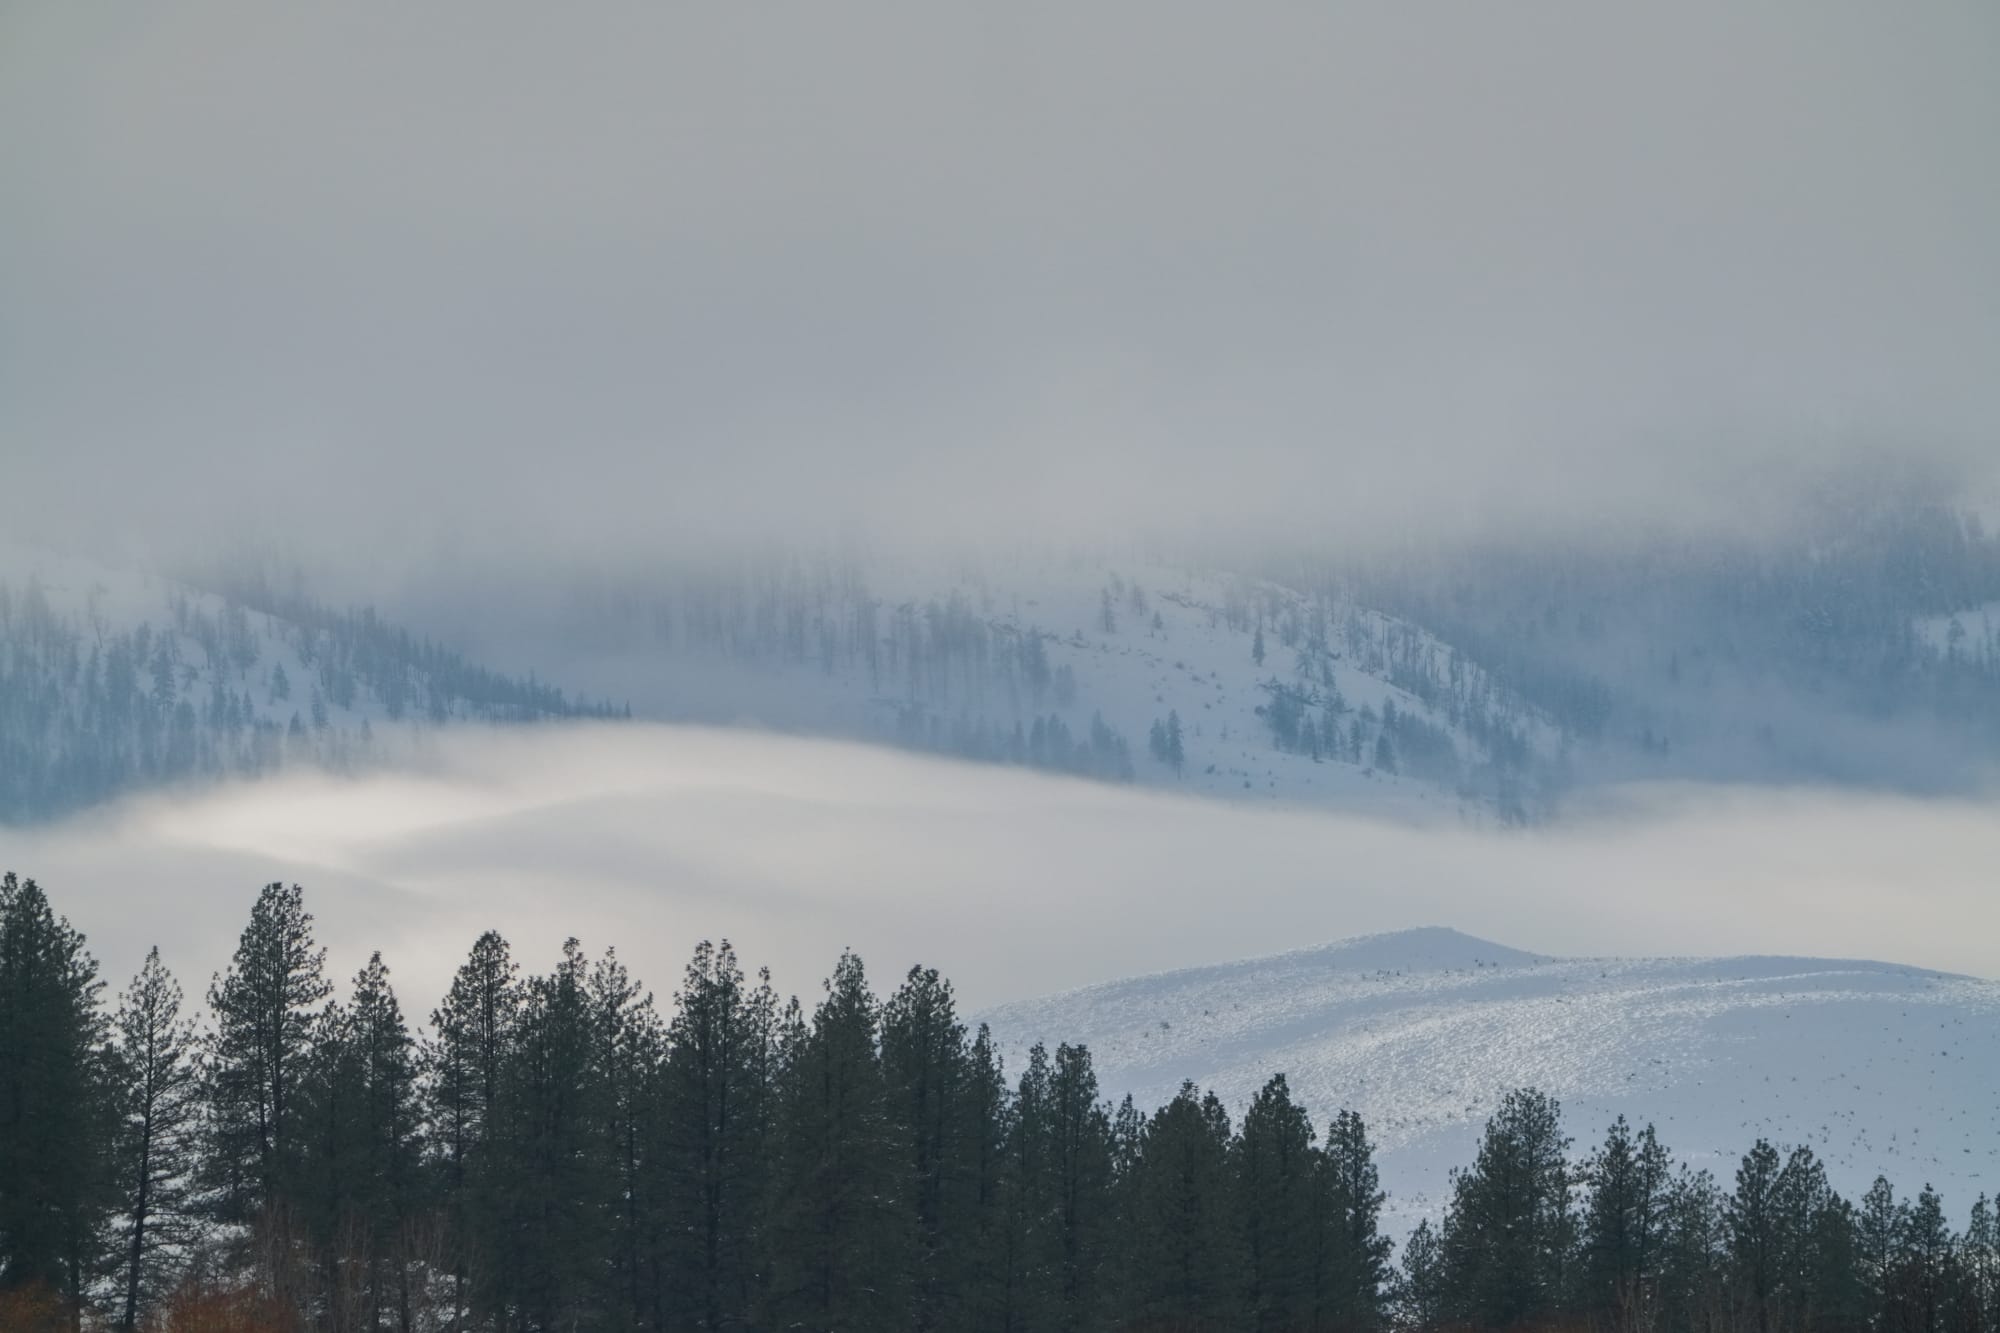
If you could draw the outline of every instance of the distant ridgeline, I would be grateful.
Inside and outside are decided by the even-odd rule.
[[[2000,539],[1977,514],[1891,488],[1821,506],[1803,524],[1755,537],[1621,546],[1526,542],[1465,556],[1421,557],[1301,576],[1307,587],[1322,579],[1441,636],[1596,754],[1601,775],[1792,777],[1903,787],[1945,787],[1975,776],[2000,756]]]
[[[671,691],[655,702],[663,715],[724,720],[750,713],[784,725],[841,731],[958,757],[1205,792],[1339,803],[1381,790],[1437,793],[1530,819],[1564,781],[1564,736],[1545,714],[1425,628],[1381,614],[1328,587],[1309,594],[1268,580],[1140,562],[1135,568],[1049,559],[984,570],[863,572],[852,564],[776,558],[625,576],[580,577],[563,589],[550,633],[576,648],[675,663]]]
[[[559,689],[480,668],[449,649],[381,621],[372,610],[337,611],[302,597],[270,598],[263,606],[161,579],[72,571],[58,566],[53,577],[0,582],[0,822],[57,816],[138,787],[185,779],[258,774],[298,760],[339,768],[360,758],[382,727],[628,715],[626,710],[568,699]]]
[[[1529,821],[1549,814],[1578,785],[1632,780],[1823,781],[1908,790],[1963,789],[2000,754],[2000,541],[1977,516],[1905,485],[1885,484],[1809,505],[1756,533],[1568,542],[1538,537],[1474,549],[1441,545],[1378,560],[1354,555],[1264,559],[1235,570],[1153,560],[1030,554],[926,568],[780,555],[672,569],[570,578],[556,598],[548,633],[579,654],[658,661],[664,686],[643,705],[665,715],[837,731],[970,758],[1150,783],[1214,795],[1261,796],[1355,808],[1430,800]]]

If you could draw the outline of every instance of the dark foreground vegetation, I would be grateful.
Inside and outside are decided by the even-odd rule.
[[[1992,1210],[1983,1197],[1955,1235],[1930,1189],[1903,1203],[1880,1180],[1856,1206],[1835,1194],[1810,1149],[1752,1145],[1728,1187],[1672,1162],[1653,1132],[1618,1121],[1588,1155],[1572,1154],[1554,1100],[1528,1089],[1507,1096],[1436,1225],[1420,1224],[1392,1265],[1370,1141],[1359,1116],[1343,1111],[1320,1133],[1275,1074],[1240,1119],[1192,1085],[1152,1113],[1103,1100],[1083,1047],[1036,1048],[1009,1078],[985,1029],[968,1034],[947,981],[920,967],[878,1001],[856,956],[844,955],[811,1012],[745,976],[728,945],[699,947],[666,1014],[608,952],[594,961],[572,940],[551,975],[522,977],[498,934],[481,935],[421,1037],[407,1024],[379,955],[335,998],[298,887],[267,886],[197,1026],[157,953],[113,1004],[82,941],[32,881],[0,880],[0,1331],[126,1327],[189,1330],[1331,1330],[1518,1328],[1721,1333],[1989,1333],[2000,1325],[2000,1265]]]

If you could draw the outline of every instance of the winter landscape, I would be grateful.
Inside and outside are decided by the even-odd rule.
[[[1067,10],[742,10],[19,5],[0,12],[0,988],[0,1331],[711,1330],[1140,1333],[1993,1333],[2000,1328],[2000,415],[2000,19],[1977,3],[1577,4],[1168,8],[1117,1]]]

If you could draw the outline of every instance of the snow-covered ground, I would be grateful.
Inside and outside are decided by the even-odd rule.
[[[1322,700],[1340,696],[1343,729],[1364,710],[1378,719],[1388,705],[1429,722],[1449,734],[1464,761],[1475,761],[1479,748],[1454,721],[1393,682],[1375,655],[1397,640],[1409,655],[1449,662],[1453,649],[1427,632],[1361,606],[1338,606],[1317,627],[1325,639],[1324,655],[1312,650],[1314,609],[1308,598],[1280,585],[1165,566],[1029,562],[1009,572],[1005,583],[962,580],[941,594],[965,596],[1007,630],[1047,632],[1049,660],[1074,672],[1079,712],[1097,711],[1132,742],[1140,779],[1209,795],[1276,799],[1390,813],[1434,813],[1464,804],[1448,786],[1375,768],[1369,746],[1358,763],[1278,749],[1261,711],[1271,705],[1270,683],[1292,684]],[[1183,721],[1186,760],[1178,774],[1146,752],[1150,725],[1172,711]],[[1557,731],[1522,708],[1527,739],[1535,754],[1554,760],[1562,744]],[[1287,644],[1283,622],[1294,617],[1303,632]],[[1476,666],[1466,665],[1480,689],[1491,690]],[[1264,640],[1261,663],[1254,655],[1257,638]]]
[[[1437,927],[1362,938],[1258,959],[1136,978],[998,1007],[984,1013],[1017,1072],[1031,1041],[1087,1043],[1107,1096],[1130,1094],[1147,1110],[1169,1099],[1184,1077],[1220,1092],[1236,1115],[1271,1073],[1281,1072],[1321,1126],[1341,1107],[1360,1110],[1376,1140],[1396,1234],[1443,1207],[1450,1167],[1469,1163],[1483,1122],[1508,1089],[1531,1084],[1558,1097],[1580,1157],[1619,1113],[1638,1125],[1651,1121],[1676,1156],[1729,1182],[1739,1156],[1761,1135],[1781,1144],[1808,1144],[1825,1160],[1834,1185],[1853,1197],[1881,1172],[1902,1191],[1935,1184],[1955,1214],[2000,1186],[2000,984],[1877,962],[1801,958],[1597,959],[1541,957]]]

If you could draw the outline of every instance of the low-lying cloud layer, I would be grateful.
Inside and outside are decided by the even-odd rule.
[[[810,997],[843,943],[860,951],[884,990],[913,961],[941,967],[971,1007],[1137,973],[1279,951],[1368,932],[1439,923],[1535,952],[1631,955],[1776,953],[1875,958],[1988,976],[2000,975],[2000,915],[1989,868],[2000,863],[2000,809],[1992,802],[1907,801],[1825,793],[1698,789],[1637,793],[1621,808],[1528,834],[1399,825],[1315,813],[1255,809],[922,758],[866,747],[722,731],[632,725],[446,736],[418,769],[343,780],[307,774],[125,804],[59,827],[0,833],[0,867],[39,877],[118,980],[155,944],[193,989],[224,963],[260,884],[277,879],[304,883],[336,973],[349,976],[375,947],[385,952],[411,1015],[426,1014],[479,929],[500,928],[529,968],[546,969],[572,933],[594,954],[609,945],[664,998],[697,939],[730,936],[748,962],[771,964],[781,989]]]
[[[43,523],[175,541],[253,526],[336,553],[617,553],[799,529],[962,535],[1143,527],[1207,536],[1303,529],[1332,538],[1751,520],[1830,452],[1881,448],[1952,471],[1990,473],[2000,421],[1999,11],[1980,0],[1533,4],[732,8],[540,7],[9,6],[0,31],[0,492]]]

